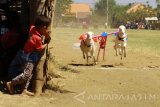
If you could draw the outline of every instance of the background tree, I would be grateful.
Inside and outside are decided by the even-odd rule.
[[[129,5],[117,5],[115,1],[116,0],[108,0],[109,4],[108,6],[109,12],[108,10],[109,16],[109,25],[112,27],[117,27],[122,24],[126,24],[128,21],[133,22],[137,22],[144,21],[145,17],[151,17],[156,16],[156,13],[154,9],[152,9],[151,5],[150,7],[148,0],[147,3],[146,1],[147,5],[144,9],[141,9],[135,12],[127,13],[127,10],[133,6],[135,4],[131,3],[127,4]],[[106,21],[107,9],[107,0],[99,0],[95,5],[95,10],[93,12],[93,17],[95,18],[91,18],[94,20],[95,23],[98,18],[100,20],[98,20],[100,24],[104,23]]]
[[[126,9],[127,11],[130,6],[129,5],[125,6],[117,5],[113,8],[112,21],[112,26],[110,27],[116,27],[120,25],[125,23],[126,22],[128,17],[126,11]],[[118,10],[118,11],[117,12],[117,10]]]
[[[108,9],[108,14],[109,18],[108,16],[109,20],[109,23],[112,17],[113,12],[113,8],[117,5],[116,4],[115,0],[108,0],[108,8],[107,5],[107,0],[98,0],[100,1],[96,2],[95,7],[95,11],[94,9],[95,15],[97,15],[101,16],[101,19],[103,19],[98,21],[102,21],[98,23],[104,23],[107,19],[107,7]]]
[[[61,21],[63,14],[65,14],[69,11],[66,11],[70,8],[70,4],[74,1],[70,0],[57,0],[56,4],[55,13],[55,23],[56,21],[55,25],[56,25],[61,22]]]
[[[116,27],[120,24],[124,23],[126,20],[126,15],[127,17],[126,10],[130,7],[131,7],[132,4],[129,5],[131,6],[127,5],[128,6],[118,5],[116,4],[115,0],[108,0],[108,20],[110,27]],[[107,13],[107,0],[99,0],[95,5],[95,9],[93,13],[94,13],[94,16],[98,17],[98,16],[102,18],[101,19],[101,20],[98,21],[102,21],[98,23],[102,23],[101,24],[105,22],[107,18],[106,19]],[[94,19],[96,19],[95,17]],[[99,17],[98,20],[99,19],[100,19]]]
[[[160,17],[160,0],[156,0],[157,4],[157,15],[159,19]]]

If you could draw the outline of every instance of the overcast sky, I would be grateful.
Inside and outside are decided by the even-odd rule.
[[[156,0],[114,0],[118,3],[116,4],[121,4],[122,5],[123,4],[124,5],[135,2],[140,3],[142,3],[146,4],[146,1],[149,1],[149,3],[154,9],[156,6]],[[94,5],[95,1],[98,1],[96,0],[73,0],[74,2],[79,3],[87,3],[91,5]]]

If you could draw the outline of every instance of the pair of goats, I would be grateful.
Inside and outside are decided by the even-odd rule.
[[[96,62],[94,52],[95,54],[95,45],[93,37],[94,38],[93,32],[87,32],[87,33],[81,36],[80,37],[81,41],[80,44],[80,48],[83,54],[83,58],[85,59],[86,57],[87,61],[87,66],[88,64],[89,57],[90,59],[92,56],[95,65],[96,64],[98,63]],[[121,55],[121,59],[123,58],[123,54],[125,58],[126,56],[126,52],[127,40],[128,38],[126,32],[125,34],[126,29],[125,26],[121,25],[120,27],[119,25],[119,28],[117,32],[114,32],[114,34],[116,34],[117,35],[115,41],[115,45],[114,47],[116,51],[116,56],[118,56],[118,50],[120,55]],[[113,33],[109,33],[112,34],[113,34]],[[90,53],[90,57],[89,55]]]

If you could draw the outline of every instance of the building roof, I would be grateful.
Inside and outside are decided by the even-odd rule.
[[[70,12],[73,13],[82,12],[86,12],[90,13],[91,12],[90,8],[91,7],[87,4],[73,3],[75,4],[71,4]]]
[[[158,18],[156,17],[146,17],[145,20],[149,21],[149,20],[153,21],[154,20],[158,20]]]
[[[139,10],[141,10],[145,8],[145,5],[141,3],[136,3],[138,4],[134,4],[131,8],[127,10],[127,13],[135,12]]]

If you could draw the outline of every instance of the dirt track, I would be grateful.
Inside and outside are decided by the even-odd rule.
[[[60,65],[65,66],[80,72],[76,73],[68,71],[62,71],[59,69],[53,71],[66,78],[65,79],[59,78],[57,79],[65,86],[62,88],[71,92],[61,94],[61,93],[48,90],[46,93],[39,97],[26,97],[18,95],[12,95],[4,94],[0,93],[1,100],[0,103],[1,107],[45,107],[105,107],[149,107],[160,107],[160,65],[159,60],[160,62],[160,57],[154,56],[155,55],[150,56],[140,53],[132,51],[132,49],[128,47],[127,50],[127,58],[121,61],[120,57],[116,57],[113,47],[113,44],[109,44],[107,45],[105,61],[104,62],[100,56],[99,60],[100,60],[96,66],[84,66],[85,61],[82,58],[81,52],[78,48],[73,46],[73,44],[79,42],[77,39],[79,37],[69,37],[65,36],[61,37],[61,36],[55,35],[55,37],[51,44],[53,47],[52,53],[54,54],[56,60]],[[97,50],[96,53],[97,56]]]

